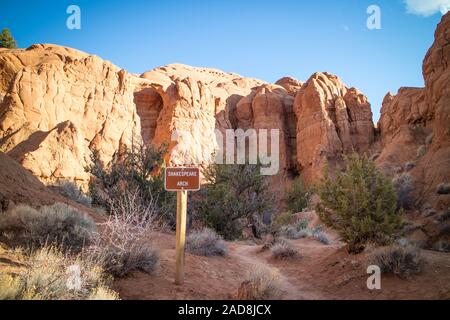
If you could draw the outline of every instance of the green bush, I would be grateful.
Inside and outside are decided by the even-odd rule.
[[[94,222],[91,218],[74,208],[62,203],[57,203],[50,206],[44,206],[39,209],[35,209],[25,205],[19,205],[3,213],[0,217],[0,239],[12,246],[22,246],[30,248],[54,244],[73,251],[80,251],[84,245],[88,245],[96,236],[96,226]]]
[[[296,178],[293,182],[291,186],[288,190],[286,196],[286,202],[288,210],[289,210],[295,213],[300,212],[308,206],[308,202],[310,197],[310,193],[309,192],[300,178]]]
[[[272,196],[268,189],[268,182],[267,177],[260,174],[260,165],[224,165],[212,164],[204,170],[205,182],[201,190],[192,197],[193,209],[195,216],[226,239],[231,240],[241,237],[243,228],[251,224],[254,236],[259,238],[263,230],[264,225],[262,222],[264,215],[272,215],[274,211],[274,201]]]
[[[164,189],[164,173],[162,169],[164,165],[163,157],[166,151],[166,146],[157,149],[152,146],[141,145],[137,146],[133,146],[129,149],[125,148],[121,151],[120,155],[116,155],[107,166],[101,161],[97,151],[93,151],[91,158],[91,164],[85,168],[93,177],[89,185],[89,190],[93,204],[99,205],[105,207],[109,211],[112,202],[119,201],[126,191],[139,192],[139,197],[143,203],[148,203],[156,200],[159,215],[165,218],[171,225],[175,225],[175,214],[176,198],[174,192],[169,192]]]
[[[322,221],[337,230],[340,236],[348,245],[349,252],[356,253],[362,251],[367,243],[382,245],[390,243],[402,228],[401,211],[397,210],[397,197],[392,183],[389,179],[379,172],[372,161],[362,158],[355,154],[345,158],[345,171],[337,171],[334,178],[329,173],[328,167],[325,168],[324,179],[318,188],[321,201],[316,208]]]

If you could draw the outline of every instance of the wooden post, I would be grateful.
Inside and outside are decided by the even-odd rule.
[[[184,268],[185,250],[186,228],[187,202],[187,191],[177,191],[177,204],[176,227],[176,270],[175,283],[178,285],[182,285],[184,282]]]

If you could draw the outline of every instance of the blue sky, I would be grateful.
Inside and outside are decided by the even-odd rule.
[[[374,120],[378,120],[382,99],[388,91],[395,92],[402,86],[423,86],[422,71],[422,60],[433,40],[434,30],[441,17],[441,13],[428,5],[435,3],[442,8],[442,3],[448,7],[449,0],[319,0],[301,1],[230,0],[102,1],[32,1],[21,2],[2,0],[0,16],[0,28],[9,27],[20,47],[27,47],[34,43],[53,43],[72,47],[100,56],[133,73],[142,73],[155,67],[171,63],[183,63],[188,65],[213,67],[272,82],[284,76],[291,76],[304,81],[316,71],[326,71],[339,75],[348,86],[355,86],[368,96],[374,113]],[[71,3],[81,7],[81,30],[70,30],[66,28],[67,8]],[[367,15],[366,10],[370,4],[377,4],[381,10],[381,30],[369,30],[366,26]]]

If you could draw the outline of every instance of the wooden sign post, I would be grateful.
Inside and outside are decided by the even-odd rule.
[[[187,209],[187,191],[198,191],[200,188],[200,173],[198,168],[186,167],[169,167],[165,169],[165,189],[168,191],[176,191],[177,193],[176,233],[176,266],[175,283],[181,286],[184,282],[184,263],[185,251],[186,231]]]

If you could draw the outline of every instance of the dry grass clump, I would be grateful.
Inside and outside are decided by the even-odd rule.
[[[253,266],[242,283],[238,291],[238,299],[243,300],[260,300],[275,299],[279,297],[282,293],[281,286],[279,280],[279,275],[277,271],[266,266],[261,264],[258,264]]]
[[[419,249],[411,246],[405,246],[395,245],[388,247],[379,249],[373,252],[369,258],[371,264],[379,266],[382,273],[391,273],[396,275],[401,278],[409,278],[412,274],[417,274],[421,272],[426,261],[421,257]]]
[[[65,254],[56,247],[43,247],[25,258],[24,267],[15,275],[8,274],[4,271],[0,271],[0,300],[80,300],[91,299],[114,300],[118,299],[118,294],[107,287],[112,280],[103,271],[100,267],[91,260],[82,259],[80,255],[72,256]]]
[[[214,230],[208,228],[204,228],[204,229],[190,233],[187,239],[186,249],[190,252],[196,255],[204,256],[225,255],[227,251],[226,245],[221,236],[217,234]]]
[[[19,205],[3,213],[0,217],[0,239],[11,246],[23,246],[29,248],[40,247],[47,245],[57,245],[73,251],[79,251],[84,246],[92,242],[96,234],[96,226],[94,222],[91,218],[74,208],[62,203],[57,203],[50,206],[44,206],[38,209],[35,209],[26,205]]]
[[[299,257],[299,254],[297,250],[293,247],[291,243],[283,239],[279,239],[271,248],[271,253],[273,258],[278,259],[291,259]]]
[[[96,240],[96,242],[85,250],[84,254],[99,263],[106,271],[114,276],[121,277],[125,276],[134,270],[138,270],[151,273],[157,268],[159,261],[159,253],[149,245],[151,239],[149,238],[154,232],[159,223],[156,214],[156,201],[150,201],[147,205],[143,205],[138,193],[136,192],[127,192],[122,198],[112,203],[110,207],[111,214],[107,222],[103,224],[103,230]]]

